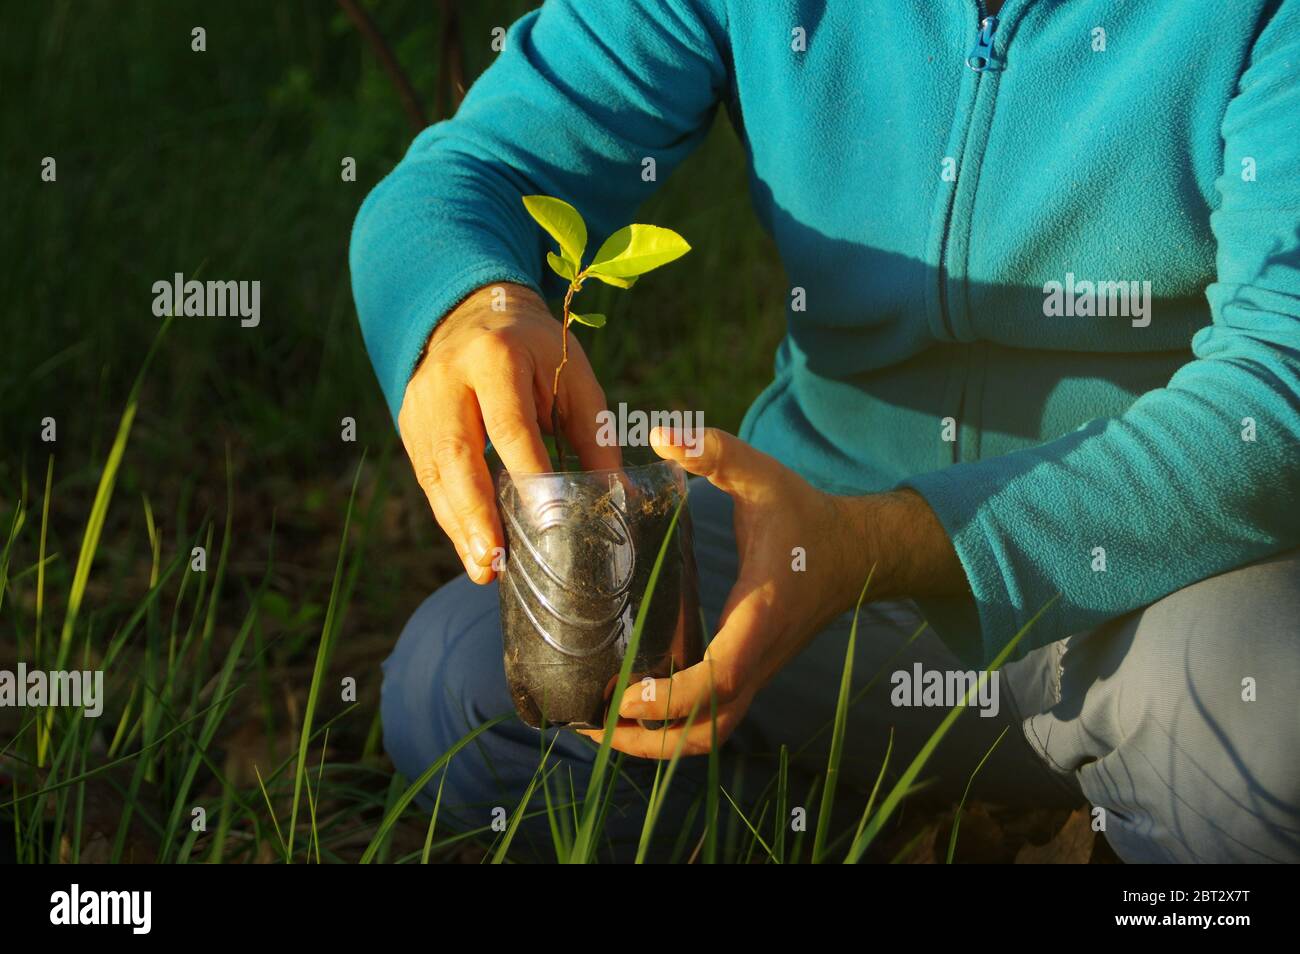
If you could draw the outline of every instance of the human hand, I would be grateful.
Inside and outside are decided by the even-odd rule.
[[[856,605],[870,577],[869,599],[878,600],[925,594],[950,594],[968,591],[967,578],[946,532],[922,496],[908,489],[857,496],[837,496],[820,491],[784,465],[723,431],[706,429],[700,456],[691,457],[672,435],[657,429],[651,436],[655,451],[732,496],[739,574],[722,610],[719,629],[702,662],[665,679],[656,680],[651,702],[642,683],[629,687],[622,696],[612,747],[631,755],[670,759],[679,746],[686,755],[706,753],[712,748],[711,705],[716,700],[716,738],[720,745],[738,727],[757,693],[837,616]],[[689,729],[679,721],[660,728],[646,728],[638,723],[685,719],[695,713]],[[602,730],[583,730],[583,734],[599,743]]]
[[[733,498],[739,574],[722,610],[720,628],[701,663],[654,683],[653,701],[644,701],[646,687],[640,684],[627,688],[618,711],[622,720],[680,720],[697,713],[689,729],[680,724],[649,730],[632,721],[620,722],[611,745],[618,750],[645,757],[670,757],[680,743],[684,754],[706,753],[712,746],[711,690],[717,701],[717,740],[724,741],[742,720],[757,692],[836,616],[854,604],[869,570],[867,541],[854,530],[862,523],[865,498],[838,497],[818,490],[790,469],[731,435],[715,429],[705,430],[701,455],[692,457],[665,432],[657,428],[651,438],[656,453],[707,479]],[[598,742],[604,735],[599,729],[582,732]]]
[[[418,481],[440,526],[450,538],[471,580],[484,584],[494,579],[493,557],[505,545],[492,482],[483,453],[489,439],[510,474],[542,473],[552,469],[541,434],[551,432],[553,373],[561,358],[561,325],[534,291],[522,285],[499,283],[478,289],[439,322],[405,391],[397,425]],[[568,346],[569,360],[558,397],[565,438],[585,469],[618,468],[621,458],[618,447],[602,447],[596,442],[597,413],[606,409],[606,398],[580,345],[570,332]]]

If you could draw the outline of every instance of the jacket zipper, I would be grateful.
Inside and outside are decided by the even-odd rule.
[[[986,73],[993,73],[987,80],[995,83],[1004,63],[995,44],[1002,19],[988,13],[983,0],[974,0],[976,30],[973,44],[965,57],[965,66],[975,74],[969,81],[967,108],[962,128],[953,132],[958,163],[941,224],[937,253],[937,305],[939,329],[948,341],[968,340],[971,336],[968,309],[950,299],[950,293],[961,296],[968,280],[971,217],[975,199],[973,183],[967,181],[978,167],[978,160],[986,145],[996,85],[985,94]],[[973,379],[983,362],[978,360],[984,349],[978,345],[962,350],[948,387],[956,387],[956,412],[959,423],[958,437],[952,447],[952,463],[978,458],[979,430],[970,426],[964,418],[979,412],[971,403]],[[1008,0],[1008,8],[1019,9],[1027,0]],[[949,277],[954,261],[957,265],[955,277]],[[1005,55],[1005,30],[1001,40]],[[959,316],[963,327],[956,327]]]
[[[974,46],[968,55],[966,63],[968,67],[977,72],[983,72],[987,70],[999,68],[993,46],[993,37],[999,23],[997,16],[987,16],[980,23]]]
[[[1000,70],[1003,66],[994,46],[994,38],[1001,20],[997,16],[985,15],[982,0],[976,0],[975,6],[979,16],[975,40],[966,58],[965,65],[977,74],[971,96],[971,112],[977,108],[985,72]],[[953,323],[948,297],[948,271],[952,224],[957,212],[958,191],[963,172],[969,163],[969,156],[964,145],[956,176],[952,186],[953,192],[940,245],[940,254],[938,271],[940,319],[945,332],[952,340],[957,337]],[[969,138],[974,116],[967,119],[965,138]]]

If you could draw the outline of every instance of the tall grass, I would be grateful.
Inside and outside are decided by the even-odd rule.
[[[374,493],[355,533],[354,524],[364,453],[353,476],[303,710],[297,720],[295,748],[265,771],[255,761],[252,779],[233,778],[220,752],[240,723],[238,703],[257,705],[250,687],[274,642],[253,639],[275,574],[274,552],[268,553],[259,583],[244,587],[245,610],[233,628],[224,623],[233,557],[234,472],[227,457],[225,517],[214,572],[193,560],[199,545],[210,550],[216,526],[207,518],[165,559],[153,507],[142,495],[148,567],[144,592],[114,630],[109,615],[89,609],[93,567],[136,415],[141,384],[168,325],[164,324],[135,381],[95,488],[64,606],[64,621],[57,644],[40,638],[48,602],[46,571],[59,557],[46,551],[54,462],[47,463],[34,565],[14,570],[32,504],[24,492],[8,519],[9,532],[0,555],[0,609],[7,612],[31,669],[100,668],[113,675],[118,704],[101,722],[83,717],[80,709],[53,706],[32,712],[0,749],[13,788],[1,815],[20,861],[80,860],[87,847],[87,805],[109,797],[119,808],[110,834],[102,833],[100,860],[219,861],[374,861],[392,858],[397,833],[420,834],[396,860],[425,860],[455,845],[477,842],[495,863],[508,862],[524,824],[546,817],[555,860],[573,864],[596,861],[622,774],[622,758],[610,745],[619,714],[612,704],[584,791],[553,798],[551,784],[564,778],[550,742],[503,832],[461,828],[435,840],[442,784],[428,820],[411,806],[462,749],[514,715],[506,712],[477,726],[408,785],[392,780],[378,760],[329,761],[330,729],[373,725],[374,717],[354,702],[317,725],[327,694],[333,649],[355,587],[382,492]],[[903,804],[923,784],[921,774],[943,739],[992,673],[1009,658],[1046,606],[1012,638],[878,801],[894,746],[892,738],[860,820],[837,832],[835,815],[850,709],[864,692],[854,688],[853,671],[859,613],[871,586],[868,578],[860,594],[848,639],[825,769],[802,802],[790,790],[796,779],[787,749],[781,748],[774,778],[749,805],[721,784],[714,697],[708,702],[715,743],[707,759],[706,783],[680,826],[676,855],[690,861],[801,861],[804,832],[786,831],[791,804],[811,805],[820,793],[809,860],[861,861]],[[644,804],[635,861],[648,861],[681,758],[680,747],[657,768]],[[683,502],[676,511],[654,562],[611,699],[622,698]],[[762,832],[770,811],[775,825],[770,840]],[[961,806],[947,852],[954,854]],[[722,818],[738,823],[724,839]],[[540,788],[543,806],[532,806]]]
[[[238,725],[237,702],[256,703],[249,686],[273,643],[255,641],[261,607],[275,574],[274,554],[268,554],[260,583],[245,592],[246,608],[231,632],[223,622],[233,547],[234,474],[227,462],[226,508],[215,572],[194,568],[188,544],[165,560],[152,507],[143,496],[149,567],[146,590],[113,632],[93,608],[82,626],[96,552],[137,410],[138,389],[154,352],[150,351],[128,401],[95,491],[65,606],[64,625],[54,646],[39,638],[46,608],[47,529],[54,465],[47,465],[35,564],[13,570],[31,505],[24,495],[8,519],[9,533],[0,558],[0,605],[21,622],[20,604],[31,604],[33,625],[24,643],[33,669],[80,665],[126,676],[115,683],[120,704],[101,728],[76,709],[50,707],[31,713],[0,750],[14,785],[0,816],[12,832],[18,861],[80,860],[86,848],[87,803],[110,794],[121,809],[102,860],[211,861],[426,861],[458,845],[475,844],[496,863],[512,861],[516,838],[526,823],[546,819],[556,860],[573,864],[596,861],[620,779],[622,760],[610,745],[618,714],[612,705],[584,792],[552,796],[552,785],[563,780],[562,763],[552,762],[554,735],[503,832],[461,826],[435,839],[443,787],[427,820],[416,803],[438,773],[479,736],[516,717],[506,712],[477,726],[410,783],[388,784],[382,762],[330,762],[328,741],[331,728],[373,724],[373,715],[350,704],[319,725],[335,641],[359,573],[378,494],[356,534],[352,531],[364,456],[353,477],[303,711],[297,722],[295,750],[265,770],[255,763],[252,779],[233,779],[220,759],[223,742]],[[790,806],[818,804],[809,861],[861,861],[908,797],[917,790],[930,757],[992,672],[1008,659],[1038,616],[1018,632],[877,802],[893,751],[893,737],[858,823],[836,832],[835,803],[844,797],[839,781],[851,706],[863,697],[852,681],[858,619],[870,579],[862,588],[848,640],[825,769],[802,800],[791,790],[797,780],[787,748],[781,747],[773,779],[749,805],[721,785],[718,746],[709,754],[705,784],[685,819],[672,819],[680,832],[675,855],[689,861],[801,861],[804,832],[788,832]],[[644,804],[635,861],[649,861],[682,755],[680,745],[657,768]],[[621,698],[680,512],[680,504],[654,563],[612,698]],[[215,526],[206,518],[185,542],[212,546]],[[398,831],[419,835],[406,852],[391,858]],[[740,825],[724,840],[721,819],[729,816]],[[958,826],[954,823],[948,854],[954,853]],[[774,822],[770,837],[763,835],[769,812]],[[711,699],[707,717],[716,720],[716,699]],[[166,595],[173,597],[170,613],[161,611]]]

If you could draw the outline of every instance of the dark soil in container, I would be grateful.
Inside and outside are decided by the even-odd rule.
[[[544,474],[512,478],[504,472],[499,479],[498,498],[507,541],[507,559],[499,584],[506,676],[518,715],[531,726],[601,727],[655,559],[686,489],[685,474],[676,463],[662,461],[621,470]],[[689,511],[683,506],[651,599],[629,685],[648,675],[661,678],[701,660],[703,645]]]

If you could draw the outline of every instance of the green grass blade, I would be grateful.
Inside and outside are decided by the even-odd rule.
[[[680,829],[671,854],[669,858],[669,864],[679,864],[690,842],[690,835],[693,830],[696,818],[699,814],[703,801],[702,796],[693,799],[689,808],[680,822]]]
[[[711,740],[708,756],[707,779],[705,794],[705,827],[703,847],[704,864],[716,864],[718,855],[719,800],[718,795],[721,787],[720,778],[720,759],[717,729],[717,698],[714,689],[715,681],[712,675],[712,660],[709,656],[709,663],[711,672],[710,685],[710,718]]]
[[[257,765],[255,763],[253,767],[262,794],[272,821],[277,839],[280,845],[282,854],[287,864],[289,860],[289,850],[281,832],[273,805]]]
[[[35,613],[34,659],[37,666],[41,666],[41,648],[44,620],[45,570],[50,501],[52,493],[52,481],[54,469],[54,457],[51,453],[48,462],[42,509],[42,518],[39,545]],[[0,586],[0,600],[4,597]]]
[[[514,713],[505,713],[483,723],[464,736],[424,771],[395,802],[386,813],[370,843],[360,860],[360,864],[369,864],[375,856],[384,840],[405,810],[438,770],[447,764],[453,756],[480,735],[510,718],[514,717]]]
[[[574,829],[569,823],[569,813],[558,806],[551,796],[549,777],[543,777],[542,784],[548,826],[557,863],[562,864],[566,863],[572,848]],[[539,734],[539,750],[544,738],[544,734]],[[543,731],[546,724],[543,717]]]
[[[198,745],[190,756],[177,786],[163,844],[165,849],[174,843],[174,836],[179,830],[184,816],[189,809],[188,800],[202,758],[214,739],[225,713],[224,707],[210,711],[200,732]],[[257,619],[261,592],[254,597],[244,620],[231,645],[217,679],[215,691],[216,696],[224,696],[233,677],[235,668]]]
[[[501,864],[506,860],[507,854],[540,780],[544,780],[548,773],[546,765],[559,734],[555,732],[550,743],[511,818],[507,828],[492,858],[492,864]]]
[[[639,647],[641,635],[665,557],[671,543],[675,538],[679,518],[686,499],[684,496],[678,503],[652,567],[624,655],[607,714],[602,741],[595,758],[584,802],[581,821],[576,834],[574,848],[570,855],[569,863],[585,863],[590,860],[595,847],[596,823],[604,802],[601,796],[612,748],[612,737],[619,720],[618,711],[622,696],[629,682],[631,670]]]
[[[874,840],[908,792],[940,742],[967,707],[969,701],[983,686],[992,672],[998,669],[1012,654],[1020,642],[1042,615],[1055,603],[1059,596],[1054,596],[1028,621],[981,674],[975,685],[971,687],[964,699],[947,714],[885,798],[880,808],[851,847],[848,859],[849,863],[856,863]]]
[[[635,861],[637,865],[645,862],[661,810],[682,755],[686,739],[697,715],[698,705],[689,714],[661,782],[657,773],[644,820]]]
[[[924,828],[909,839],[896,853],[890,860],[889,864],[893,865],[902,863],[920,843],[927,833]]]
[[[173,318],[169,317],[162,324],[147,353],[131,389],[106,461],[102,471],[85,530],[75,569],[60,640],[57,668],[64,669],[74,629],[84,597],[91,569],[102,532],[121,463],[133,424],[145,375]]]
[[[871,815],[891,758],[894,742],[894,728],[890,726],[889,738],[885,755],[867,802],[854,835],[853,844],[860,838],[867,821]]]
[[[779,758],[777,782],[775,824],[773,850],[779,863],[785,863],[786,834],[789,823],[788,791],[789,781],[789,751],[787,745],[781,744],[779,752]]]
[[[824,859],[831,822],[837,785],[847,729],[847,716],[852,688],[852,676],[859,616],[874,570],[874,566],[859,594],[847,643],[834,721],[834,725],[821,804],[818,814],[814,839],[812,861],[815,865]]]
[[[805,826],[794,834],[793,847],[789,860],[797,864],[802,856],[802,848],[807,834],[806,819],[805,813]],[[812,783],[805,801],[806,806],[814,803],[821,786],[823,779],[819,776]]]
[[[890,671],[895,659],[908,649],[928,627],[928,622],[922,621],[907,639],[895,649],[877,670],[870,680],[854,693],[850,700],[850,709],[863,699],[878,682],[885,673]],[[804,754],[824,733],[834,728],[834,715],[830,720],[826,721],[821,727],[805,740],[793,754],[796,759]]]
[[[773,851],[762,838],[757,827],[751,823],[741,808],[728,792],[722,787],[721,792],[731,805],[737,815],[749,830],[754,838],[767,854],[770,860],[780,862]]]
[[[771,806],[770,802],[765,801],[757,819],[754,823],[755,835],[751,838],[743,860],[743,864],[749,864],[753,862],[754,849],[760,844],[760,839],[757,838],[757,831],[761,831],[763,825],[766,819],[767,813]]]
[[[953,864],[959,829],[962,813],[976,776],[1005,736],[1011,726],[1006,726],[984,755],[968,779],[964,792],[955,812],[947,850],[946,863]]]
[[[39,798],[50,793],[109,771],[114,768],[141,757],[145,751],[160,745],[173,735],[181,731],[188,725],[207,715],[210,711],[222,705],[244,687],[237,686],[227,695],[217,700],[188,719],[171,728],[163,735],[155,739],[148,745],[128,755],[117,758],[73,777],[56,783],[51,783],[22,796],[15,795],[14,803],[21,803],[34,798]]]
[[[223,863],[226,843],[231,827],[232,804],[234,797],[234,789],[228,780],[223,780],[217,828],[212,838],[207,860],[210,864],[218,864]]]
[[[291,860],[300,801],[307,761],[308,744],[322,685],[335,627],[335,615],[338,609],[340,588],[347,549],[348,538],[356,495],[365,457],[364,453],[355,473],[341,534],[338,556],[331,586],[330,596],[318,648],[300,733],[288,838],[289,855]]]
[[[608,814],[612,806],[614,796],[617,790],[617,785],[612,782],[605,789],[601,800],[602,804],[598,814],[595,828],[595,832],[605,832]],[[623,764],[626,758],[625,753],[619,752],[612,768],[613,777],[616,779],[623,776]]]
[[[446,778],[446,771],[444,770],[439,782],[434,805],[427,830],[426,836],[421,855],[421,864],[428,864],[433,837],[436,826],[441,803],[443,788]]]
[[[317,865],[321,864],[319,828],[317,814],[317,804],[320,794],[323,790],[323,777],[328,741],[328,730],[326,730],[322,745],[322,753],[318,771],[318,780],[314,793],[309,781],[306,788],[307,793],[310,817],[310,831],[311,839],[308,852],[314,847]]]

